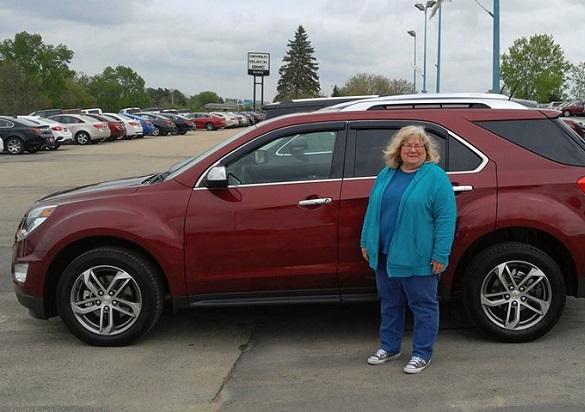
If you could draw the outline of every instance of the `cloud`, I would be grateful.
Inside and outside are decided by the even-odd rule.
[[[304,25],[318,61],[322,92],[329,94],[334,84],[340,86],[355,74],[365,73],[412,81],[413,39],[406,31],[415,29],[418,65],[423,63],[424,14],[414,7],[416,1],[398,0],[367,0],[357,3],[353,0],[246,0],[223,0],[219,3],[208,0],[130,0],[76,1],[0,0],[3,24],[0,28],[0,40],[10,38],[22,31],[41,34],[46,44],[64,44],[75,53],[70,68],[89,75],[101,73],[106,66],[127,65],[144,78],[147,87],[176,89],[188,95],[211,89],[223,97],[252,98],[254,88],[253,77],[247,75],[247,53],[253,51],[271,53],[271,75],[264,78],[264,99],[271,100],[276,93],[279,67],[298,26]],[[473,1],[455,0],[442,4],[441,92],[485,92],[491,88],[493,19]],[[545,2],[516,0],[500,2],[500,52],[504,54],[517,38],[550,33],[571,63],[585,62],[585,50],[578,35],[585,9],[585,3],[572,0],[549,0]],[[427,90],[435,91],[436,76],[438,20],[436,16],[427,22]],[[492,1],[480,0],[488,9],[492,9]]]

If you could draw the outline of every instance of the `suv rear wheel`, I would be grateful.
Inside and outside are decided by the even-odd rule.
[[[163,287],[160,275],[155,267],[141,255],[127,249],[111,247],[95,249],[87,252],[72,261],[63,273],[57,288],[57,303],[62,320],[70,331],[79,339],[91,345],[100,346],[122,346],[130,344],[144,335],[156,324],[163,310],[164,302]]]
[[[566,288],[561,271],[557,265],[547,254],[532,246],[518,242],[505,242],[489,247],[474,258],[465,273],[465,306],[469,316],[478,329],[497,340],[505,342],[526,342],[534,340],[548,332],[559,319],[563,311],[566,299]]]

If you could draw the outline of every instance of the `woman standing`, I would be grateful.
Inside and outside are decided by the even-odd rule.
[[[360,247],[364,257],[375,271],[377,287],[381,306],[381,323],[380,328],[381,348],[367,360],[369,364],[378,365],[401,356],[401,344],[404,332],[406,305],[411,309],[414,318],[412,358],[404,368],[405,373],[419,373],[430,363],[439,325],[439,306],[437,298],[437,291],[440,275],[447,267],[455,230],[456,214],[456,204],[452,186],[444,170],[437,165],[439,158],[434,142],[421,126],[405,126],[395,134],[384,151],[386,166],[378,175],[371,193],[362,231]]]

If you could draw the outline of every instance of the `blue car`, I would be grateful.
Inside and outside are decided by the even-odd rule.
[[[144,136],[145,135],[152,135],[153,129],[154,131],[154,126],[152,122],[149,120],[143,119],[139,117],[132,114],[126,113],[122,114],[119,115],[124,116],[130,119],[139,121],[143,129]]]

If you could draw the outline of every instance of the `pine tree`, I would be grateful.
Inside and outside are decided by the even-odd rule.
[[[319,97],[320,88],[319,79],[317,72],[319,66],[314,56],[313,58],[314,49],[308,39],[308,36],[303,26],[299,26],[295,34],[294,40],[288,42],[289,49],[283,59],[283,63],[279,70],[280,78],[277,85],[277,95],[274,101],[281,101],[298,98],[308,98]]]

